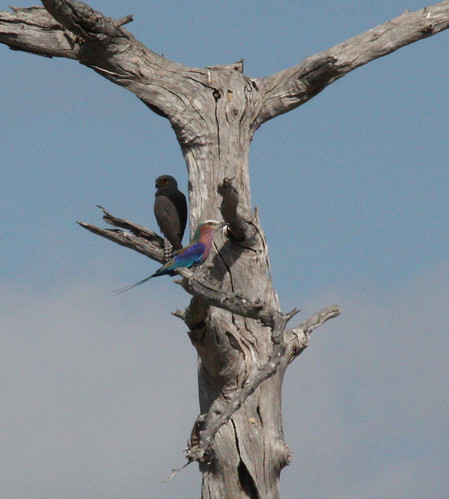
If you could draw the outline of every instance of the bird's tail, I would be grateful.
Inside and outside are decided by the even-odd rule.
[[[113,291],[113,295],[117,295],[129,290],[140,285],[144,283],[156,275],[157,274],[153,274],[137,282],[119,289]]]

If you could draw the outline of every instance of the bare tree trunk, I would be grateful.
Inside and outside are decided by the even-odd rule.
[[[216,238],[208,269],[195,272],[180,270],[183,286],[193,297],[186,311],[177,313],[188,325],[191,342],[197,350],[199,359],[198,376],[201,413],[194,426],[187,454],[189,461],[198,461],[203,475],[202,498],[279,498],[279,472],[290,461],[290,453],[283,436],[281,410],[281,388],[286,367],[307,345],[311,330],[340,313],[337,306],[326,308],[294,329],[286,330],[287,321],[297,312],[282,314],[271,280],[267,244],[256,213],[252,213],[248,168],[248,153],[253,134],[262,123],[304,103],[334,81],[359,66],[408,44],[449,28],[449,0],[416,12],[407,12],[395,19],[303,61],[298,65],[266,78],[249,78],[243,74],[243,63],[205,68],[188,68],[156,54],[144,46],[122,27],[131,17],[116,22],[74,0],[43,0],[44,8],[14,9],[12,13],[0,12],[0,41],[13,48],[51,57],[56,56],[78,60],[113,82],[130,90],[154,111],[170,120],[183,152],[188,167],[191,231],[203,220],[213,218],[230,222],[229,234]],[[104,218],[110,224],[125,230],[110,230],[82,224],[91,231],[160,261],[163,257],[163,241],[154,233],[133,223],[113,216],[104,210]]]

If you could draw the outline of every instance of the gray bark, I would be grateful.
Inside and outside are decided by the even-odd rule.
[[[191,231],[204,219],[223,219],[230,224],[228,232],[216,238],[208,266],[197,271],[180,270],[181,284],[193,297],[185,311],[176,313],[189,326],[189,336],[199,355],[200,415],[195,423],[187,451],[187,460],[199,462],[203,476],[202,497],[207,498],[279,498],[279,472],[290,461],[290,452],[283,438],[281,411],[281,390],[283,377],[289,363],[306,348],[311,331],[340,312],[337,306],[327,307],[295,328],[286,330],[287,321],[298,311],[282,313],[271,281],[267,244],[256,213],[252,213],[248,169],[249,146],[254,133],[263,122],[303,104],[337,79],[361,65],[449,27],[449,0],[415,12],[406,12],[397,18],[306,59],[296,66],[265,78],[250,78],[243,73],[243,63],[202,68],[186,67],[156,54],[136,40],[123,26],[131,17],[115,21],[74,0],[43,0],[44,8],[14,9],[12,13],[0,12],[0,41],[11,48],[50,57],[63,57],[77,60],[111,81],[130,90],[152,110],[170,120],[186,160],[189,176],[190,222]],[[163,262],[163,240],[150,230],[114,216],[104,210],[105,221],[117,229],[104,229],[82,223],[82,227],[158,261]]]

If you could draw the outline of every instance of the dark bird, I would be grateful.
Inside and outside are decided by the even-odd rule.
[[[190,244],[181,250],[175,252],[173,257],[153,274],[135,283],[115,291],[114,294],[119,294],[142,284],[152,278],[157,276],[168,275],[172,276],[176,274],[175,270],[181,268],[187,268],[204,263],[208,256],[210,251],[215,231],[220,228],[227,225],[225,222],[220,222],[212,220],[207,220],[199,225]]]
[[[182,240],[186,225],[187,217],[187,204],[185,195],[179,191],[175,178],[169,175],[163,175],[156,178],[155,185],[157,189],[155,196],[154,212],[157,222],[164,236],[169,242],[172,248],[168,248],[167,256],[170,257],[172,250],[180,250],[182,247]]]

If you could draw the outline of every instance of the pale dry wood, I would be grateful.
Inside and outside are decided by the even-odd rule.
[[[177,282],[191,295],[199,297],[207,304],[241,316],[259,321],[265,326],[270,327],[273,331],[274,343],[278,342],[279,328],[276,324],[284,315],[279,311],[274,309],[268,304],[256,298],[254,302],[242,294],[229,292],[220,288],[220,283],[210,275],[207,266],[193,270],[185,268],[178,269],[174,272],[185,279]],[[103,218],[108,224],[125,229],[129,232],[117,229],[109,229],[82,222],[77,222],[80,226],[95,234],[140,253],[160,263],[164,263],[164,239],[154,232],[143,226],[113,215],[104,208],[99,206],[104,213]],[[184,314],[178,313],[177,315],[184,318]]]
[[[340,307],[337,305],[332,305],[321,310],[313,315],[296,327],[290,329],[285,332],[285,340],[287,344],[286,360],[290,363],[308,346],[311,333],[318,327],[322,325],[327,321],[340,315],[341,311]]]
[[[284,357],[287,345],[284,339],[285,326],[290,319],[299,311],[295,309],[287,314],[273,311],[271,320],[273,349],[266,364],[259,369],[234,396],[232,400],[228,403],[222,412],[211,411],[206,415],[201,415],[199,420],[197,420],[192,431],[192,437],[187,449],[186,454],[189,461],[196,461],[203,462],[207,464],[212,461],[212,449],[213,441],[218,430],[229,421],[232,416],[242,405],[249,396],[253,394],[260,385],[267,379],[274,375]]]
[[[43,7],[32,7],[28,8],[13,8],[13,13],[0,11],[0,42],[7,45],[14,50],[20,50],[48,57],[62,57],[72,59],[77,59],[78,57],[80,46],[75,36],[65,30]]]
[[[276,328],[276,318],[282,317],[277,296],[271,281],[267,244],[256,213],[252,213],[248,169],[249,146],[254,132],[262,123],[307,101],[332,82],[359,66],[408,44],[447,28],[449,21],[449,0],[420,11],[408,13],[319,54],[309,57],[297,66],[265,78],[251,78],[243,74],[243,62],[202,68],[189,68],[156,54],[136,40],[123,26],[130,16],[115,21],[74,0],[44,0],[45,8],[13,9],[12,13],[0,12],[0,42],[16,49],[51,57],[64,57],[77,60],[111,81],[131,91],[155,112],[169,119],[179,141],[189,172],[190,219],[191,233],[201,220],[225,218],[232,225],[228,237],[216,237],[207,268],[194,272],[181,270],[183,286],[194,296],[185,311],[180,313],[189,328],[189,336],[199,355],[198,377],[201,415],[192,433],[190,448],[197,454],[203,476],[202,499],[264,497],[279,498],[279,472],[289,461],[290,453],[283,437],[281,411],[281,391],[283,376],[288,365],[307,345],[312,329],[339,313],[338,307],[329,307],[294,329]],[[105,220],[120,229],[104,229],[82,223],[88,230],[163,263],[163,243],[147,229],[105,213]],[[209,453],[213,449],[211,462],[201,457]]]
[[[371,61],[389,54],[404,46],[436,34],[449,27],[449,0],[441,2],[416,11],[407,11],[399,16],[376,27],[340,43],[329,49],[306,58],[298,65],[265,78],[259,80],[261,97],[263,101],[257,120],[257,126],[278,115],[289,111],[303,104],[316,95],[327,86],[351,71]]]
[[[257,231],[255,221],[255,217],[251,211],[242,208],[237,190],[232,183],[232,179],[225,178],[222,184],[218,186],[218,192],[222,197],[220,211],[224,219],[229,225],[228,237],[235,242],[240,242],[244,240],[250,241],[254,239]]]
[[[82,222],[78,222],[79,225],[93,233],[125,247],[132,249],[160,263],[164,263],[164,241],[162,237],[149,229],[138,224],[116,217],[107,211],[104,207],[98,206],[103,212],[103,218],[108,224],[122,229],[126,229],[128,232],[122,230],[103,228]]]
[[[234,396],[221,412],[213,411],[201,416],[194,426],[190,443],[186,451],[188,462],[196,461],[208,464],[212,461],[212,446],[217,431],[230,420],[232,416],[266,379],[274,375],[285,356],[288,346],[288,363],[307,347],[311,332],[326,321],[340,314],[340,309],[336,306],[329,307],[317,313],[297,327],[287,331],[287,341],[284,337],[285,325],[298,311],[294,310],[286,315],[259,301],[252,303],[243,295],[226,292],[221,290],[218,283],[203,271],[194,272],[188,269],[180,269],[176,272],[185,278],[179,282],[188,292],[197,297],[210,306],[214,306],[242,316],[255,319],[272,329],[272,338],[273,349],[266,364],[257,371]],[[160,248],[155,249],[151,240],[156,240],[161,246],[161,238],[152,231],[146,228],[115,216],[100,206],[104,214],[103,219],[109,224],[130,230],[132,234],[121,231],[100,228],[80,222],[81,226],[96,234],[128,247],[158,261],[161,261]],[[238,198],[238,193],[232,189],[232,199]],[[185,318],[184,314],[176,314]]]

